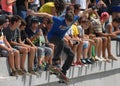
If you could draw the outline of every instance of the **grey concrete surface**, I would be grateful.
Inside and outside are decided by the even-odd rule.
[[[78,67],[71,67],[67,74],[67,75],[70,79],[70,81],[68,85],[58,83],[58,78],[54,75],[50,75],[49,72],[41,72],[43,73],[39,76],[32,75],[30,76],[19,76],[17,77],[9,76],[9,67],[7,63],[7,58],[0,58],[0,86],[91,86],[120,86],[119,84],[120,76],[120,59],[118,56],[118,61],[111,61],[111,63],[103,62],[96,62],[95,64],[86,66]],[[116,51],[115,46],[116,48],[116,42],[114,41],[112,41],[112,52],[114,55],[114,56],[116,55]]]

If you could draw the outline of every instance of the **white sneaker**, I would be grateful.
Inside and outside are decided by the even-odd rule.
[[[103,61],[106,61],[106,59],[104,59],[101,55],[100,59]]]
[[[102,61],[104,60],[102,59],[101,59],[97,56],[95,56],[95,60]]]

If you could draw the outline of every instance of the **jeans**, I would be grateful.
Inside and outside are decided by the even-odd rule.
[[[74,54],[70,47],[67,45],[66,45],[64,41],[58,37],[53,37],[53,39],[52,37],[50,41],[49,39],[50,42],[55,44],[55,51],[53,59],[53,62],[59,60],[60,58],[60,56],[63,50],[66,54],[67,56],[67,57],[62,67],[62,71],[65,75],[67,71],[70,67],[72,63],[74,58]]]
[[[18,10],[18,15],[24,19],[27,17],[27,11]]]

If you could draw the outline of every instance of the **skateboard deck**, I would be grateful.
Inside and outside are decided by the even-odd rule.
[[[63,74],[60,69],[54,66],[51,66],[49,70],[50,70],[50,74],[55,74],[60,80],[61,81],[62,81],[66,84],[68,84],[69,80],[66,76],[66,75]]]

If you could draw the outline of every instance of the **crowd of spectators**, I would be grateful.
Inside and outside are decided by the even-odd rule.
[[[112,53],[111,48],[111,40],[113,39],[120,38],[120,0],[0,0],[0,56],[8,57],[8,61],[10,66],[11,71],[10,75],[14,76],[26,74],[30,73],[35,75],[42,71],[50,70],[50,66],[55,66],[59,68],[66,75],[68,69],[72,66],[85,66],[89,64],[93,64],[96,61],[104,61],[109,63],[113,60],[118,60]],[[62,61],[61,55],[63,51],[66,55],[66,60]],[[25,68],[25,63],[27,57],[28,59],[28,69]],[[62,62],[64,62],[63,64],[62,66]]]

